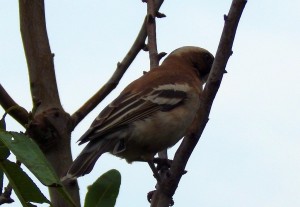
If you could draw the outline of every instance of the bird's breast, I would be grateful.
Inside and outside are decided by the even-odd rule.
[[[142,156],[143,157],[156,154],[158,152],[173,146],[185,135],[186,131],[194,119],[194,118],[199,107],[199,98],[196,94],[191,96],[181,105],[169,111],[159,111],[155,113],[151,116],[145,119],[136,121],[132,123],[130,136],[125,140],[125,144],[126,150],[118,156],[125,158],[129,162],[137,160],[142,160]]]

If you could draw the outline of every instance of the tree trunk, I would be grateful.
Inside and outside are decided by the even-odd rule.
[[[29,75],[31,92],[33,105],[32,114],[29,121],[27,132],[39,145],[45,154],[46,157],[60,178],[66,173],[68,168],[72,164],[72,159],[70,143],[72,125],[70,117],[62,108],[59,97],[56,80],[53,59],[54,55],[51,51],[46,28],[44,4],[43,0],[28,1],[24,0],[19,0],[20,24],[21,33],[27,62]],[[49,188],[52,205],[56,207],[65,207],[70,205],[53,188]],[[79,190],[77,182],[65,184],[65,187],[77,205],[80,206]]]

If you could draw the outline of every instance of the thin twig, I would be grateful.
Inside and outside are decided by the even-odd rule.
[[[73,129],[82,121],[85,116],[89,113],[108,95],[118,84],[120,80],[126,71],[137,55],[140,51],[141,50],[145,48],[145,41],[147,37],[146,22],[147,24],[147,17],[146,17],[135,41],[129,51],[121,62],[117,64],[117,67],[115,71],[111,77],[105,85],[98,91],[83,105],[71,116],[72,122],[72,127]],[[162,0],[155,0],[155,11],[158,11],[160,7],[164,1]]]
[[[154,68],[159,66],[159,60],[161,59],[158,55],[157,46],[156,27],[156,15],[158,12],[154,10],[155,6],[154,4],[155,4],[154,0],[147,0],[147,28],[148,42],[147,47],[149,51],[150,67],[150,69]],[[164,150],[158,153],[159,158],[166,159],[168,158],[167,151],[168,150]],[[161,171],[162,174],[165,170],[164,167]]]
[[[23,126],[25,127],[28,122],[29,112],[28,114],[27,110],[17,104],[6,91],[0,83],[0,104],[7,113],[11,116]],[[13,111],[8,109],[12,109],[13,107]]]
[[[156,18],[155,4],[154,0],[148,0],[147,3],[147,25],[148,45],[150,64],[150,69],[157,67],[159,64],[158,54],[157,49],[156,30],[156,22],[155,18]]]
[[[4,192],[0,195],[0,205],[7,203],[11,203],[15,201],[10,197],[12,192],[12,186],[9,184],[8,183],[7,187],[4,188]]]
[[[184,173],[184,170],[188,160],[192,152],[199,140],[208,120],[209,114],[215,97],[220,86],[227,62],[232,52],[232,47],[238,24],[244,8],[246,4],[247,0],[233,0],[228,15],[225,19],[225,23],[216,55],[206,86],[201,97],[201,106],[198,112],[196,120],[193,123],[188,134],[184,139],[176,153],[170,170],[170,176],[164,179],[163,180],[158,190],[153,194],[157,194],[153,198],[156,204],[155,207],[167,207],[170,203],[181,178]]]

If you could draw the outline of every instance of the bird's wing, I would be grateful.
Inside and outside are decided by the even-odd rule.
[[[142,120],[150,116],[155,112],[160,111],[168,111],[181,104],[187,97],[187,91],[189,87],[183,84],[166,84],[152,89],[147,93],[123,93],[102,111],[96,119],[92,124],[90,128],[79,140],[80,144],[100,137],[111,132],[127,126],[131,123],[138,120]]]

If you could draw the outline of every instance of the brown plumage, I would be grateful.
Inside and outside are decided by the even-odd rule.
[[[214,58],[207,50],[198,47],[186,46],[175,50],[167,57],[159,67],[153,69],[127,86],[115,100],[105,108],[94,121],[91,126],[87,131],[79,140],[79,145],[88,142],[87,145],[73,163],[66,176],[68,178],[74,178],[85,175],[91,171],[99,157],[105,152],[109,152],[119,157],[124,158],[130,163],[134,161],[143,161],[152,162],[153,158],[156,153],[172,146],[178,142],[185,134],[189,126],[192,122],[199,107],[199,98],[204,84],[210,71]]]

